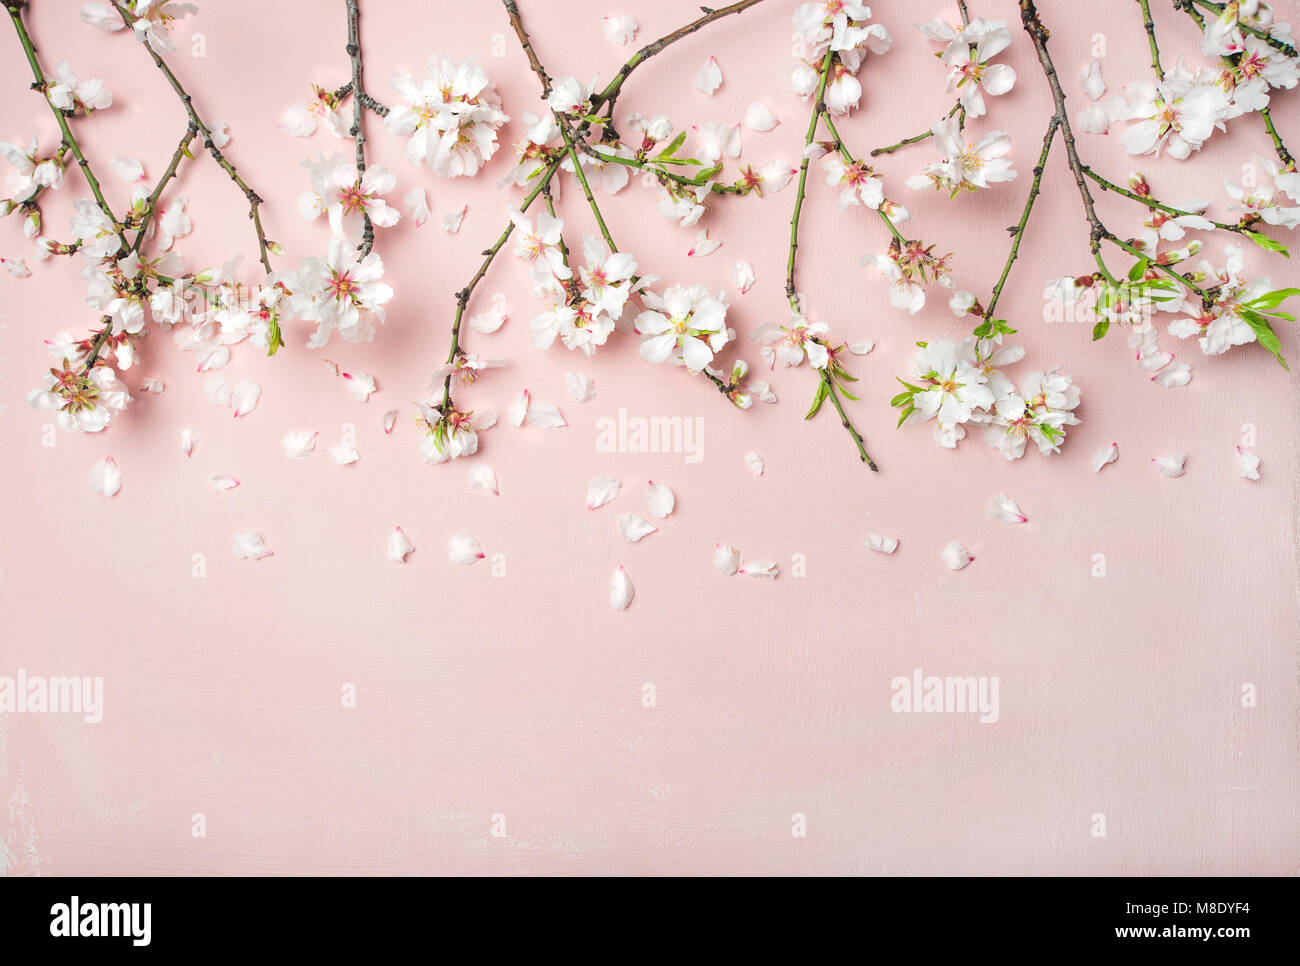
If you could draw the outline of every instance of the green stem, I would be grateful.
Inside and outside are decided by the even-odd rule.
[[[1121,249],[1134,256],[1147,261],[1150,266],[1167,275],[1172,279],[1190,289],[1203,299],[1207,303],[1214,301],[1209,292],[1189,280],[1184,276],[1172,268],[1157,261],[1151,260],[1149,255],[1139,249],[1111,234],[1107,233],[1104,238]]]
[[[825,368],[821,372],[821,379],[827,390],[828,394],[840,417],[841,424],[849,433],[853,439],[861,460],[873,471],[878,472],[878,468],[867,452],[863,438],[850,421],[835,388],[833,380]]]
[[[1284,167],[1295,168],[1295,159],[1284,143],[1273,122],[1269,106],[1264,106],[1259,112],[1277,154]]]
[[[935,136],[932,129],[919,134],[901,140],[891,145],[876,148],[869,152],[871,157],[876,157],[885,154],[890,154],[906,146],[921,142]],[[949,119],[960,111],[964,113],[962,105],[958,101],[944,117]]]
[[[1018,251],[1035,202],[1040,193],[1043,173],[1059,125],[1055,115],[1050,120],[1038,160],[1033,170],[1033,180],[1019,222],[1012,230],[1013,240],[1010,251],[999,278],[992,292],[989,304],[981,317],[985,320],[991,320],[1012,267],[1018,256]]]
[[[695,178],[690,178],[667,171],[649,161],[603,153],[581,140],[575,144],[580,151],[604,163],[614,163],[638,170],[649,171],[662,182],[666,179],[683,188],[697,188],[709,183]],[[741,186],[710,183],[710,193],[721,194],[743,194]]]
[[[1144,196],[1116,184],[1102,177],[1089,167],[1085,166],[1082,172],[1104,191],[1111,191],[1142,204],[1148,208],[1160,211],[1175,216],[1190,216],[1205,217],[1202,213],[1183,210],[1159,201],[1152,197]],[[1250,229],[1244,225],[1223,223],[1208,219],[1217,229],[1237,233],[1250,233]]]
[[[611,252],[617,252],[618,249],[604,220],[582,167],[579,154],[575,146],[573,137],[567,118],[559,112],[554,112],[563,139],[576,176],[582,188],[588,204],[598,225],[600,232]]]
[[[1287,57],[1292,58],[1297,57],[1297,49],[1292,45],[1276,37],[1269,33],[1243,23],[1239,21],[1237,26],[1241,30],[1255,36],[1281,52]],[[1207,0],[1184,0],[1183,9],[1193,13],[1195,12],[1191,5],[1195,4],[1218,15],[1222,14],[1225,8],[1224,4]],[[1196,19],[1201,22],[1199,13],[1195,13]]]
[[[47,78],[39,61],[36,50],[22,17],[23,3],[7,2],[6,6],[35,79],[34,89],[40,91],[60,127],[64,144],[76,159],[98,205],[103,214],[113,223],[120,241],[122,250],[128,249],[129,245],[120,222],[113,213],[103,193],[101,186],[68,123],[68,117],[49,100]]]
[[[808,149],[815,138],[818,122],[826,111],[824,96],[830,71],[835,54],[833,50],[828,49],[821,65],[813,109],[805,139],[805,148],[801,162],[795,203],[791,221],[791,229],[787,265],[786,294],[791,307],[795,314],[799,312],[798,299],[796,295],[795,280],[796,255],[798,244],[798,229],[806,187],[807,173],[809,164]]]
[[[1147,34],[1153,70],[1158,80],[1162,81],[1166,78],[1161,64],[1159,50],[1154,25],[1150,11],[1149,0],[1137,0],[1143,16],[1144,28]]]
[[[131,247],[131,252],[139,252],[148,228],[156,212],[158,203],[166,186],[175,175],[182,157],[189,156],[189,145],[198,133],[192,123],[187,126],[166,170],[150,196],[135,239]]]

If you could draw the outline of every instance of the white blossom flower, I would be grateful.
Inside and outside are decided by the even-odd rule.
[[[5,189],[11,202],[15,204],[29,200],[41,188],[48,187],[57,189],[62,184],[64,173],[63,162],[56,156],[42,158],[39,153],[38,140],[33,136],[29,148],[23,149],[9,142],[0,141],[0,153],[14,169],[7,174]]]
[[[957,91],[959,100],[969,118],[978,118],[987,112],[984,94],[999,96],[1013,89],[1016,78],[1015,70],[1006,64],[990,64],[989,60],[1010,46],[1011,37],[1005,21],[973,19],[945,48],[940,58],[948,70],[947,88],[949,92]]]
[[[636,317],[636,331],[644,337],[640,347],[641,358],[658,363],[667,361],[684,364],[689,371],[698,372],[713,361],[714,354],[722,349],[731,337],[725,318],[729,304],[724,291],[712,293],[702,285],[685,286],[673,285],[661,295],[646,290],[641,297],[647,309]]]
[[[300,199],[300,211],[311,220],[323,212],[328,215],[332,231],[355,243],[361,239],[366,215],[375,227],[390,227],[398,222],[401,214],[380,196],[396,187],[396,177],[381,165],[369,165],[359,178],[355,161],[337,152],[329,157],[302,163],[310,175],[313,191]]]
[[[375,322],[383,322],[386,315],[384,305],[393,298],[392,286],[382,281],[384,266],[378,253],[372,252],[359,259],[354,244],[345,239],[336,237],[330,243],[328,256],[324,259],[312,256],[304,260],[291,288],[293,292],[292,307],[301,319],[318,323],[308,342],[309,347],[318,348],[327,342],[331,333],[336,330],[343,339],[350,342],[370,341],[374,336]]]
[[[384,122],[391,134],[409,136],[405,154],[412,164],[426,163],[439,176],[450,177],[475,174],[497,151],[497,131],[509,118],[501,109],[501,101],[488,74],[471,58],[458,65],[449,58],[436,54],[430,59],[428,75],[419,83],[407,73],[394,73],[389,81],[405,103],[392,106]]]
[[[585,84],[571,75],[553,81],[551,93],[547,96],[547,105],[552,111],[563,114],[581,114],[586,112],[592,93],[592,84]]]
[[[1157,154],[1163,149],[1172,157],[1182,160],[1201,147],[1217,127],[1222,128],[1230,107],[1227,97],[1219,87],[1198,81],[1180,61],[1177,67],[1167,73],[1164,80],[1156,83],[1141,82],[1131,85],[1128,90],[1131,98],[1126,117],[1134,122],[1123,133],[1122,142],[1126,151],[1133,155]]]
[[[294,104],[285,111],[278,126],[280,130],[297,137],[306,137],[312,135],[322,124],[333,136],[341,138],[346,135],[348,122],[344,119],[338,99],[333,92],[328,91],[317,85],[313,85],[314,97],[304,104]]]
[[[515,208],[511,208],[508,214],[514,226],[514,248],[516,255],[530,263],[541,259],[555,277],[564,280],[572,277],[571,269],[565,262],[561,247],[562,241],[563,221],[543,211],[538,213],[535,226],[527,215]]]
[[[926,165],[921,174],[909,178],[906,183],[910,188],[917,189],[933,186],[937,189],[949,191],[954,198],[962,190],[973,191],[988,187],[992,184],[1013,181],[1018,176],[1008,156],[1012,146],[1010,137],[1002,131],[991,131],[976,144],[966,143],[958,118],[954,116],[940,121],[933,126],[934,142],[941,155],[940,161]]]
[[[48,85],[47,92],[51,104],[62,111],[73,112],[80,110],[85,113],[109,107],[112,102],[112,94],[103,81],[95,78],[81,81],[74,74],[69,63],[65,60],[60,60],[56,69],[56,80]]]
[[[830,332],[826,322],[808,322],[803,316],[793,315],[788,325],[766,324],[755,329],[752,336],[763,348],[762,353],[771,366],[778,362],[787,367],[799,366],[806,357],[814,368],[821,369],[826,366],[829,356],[824,340]]]

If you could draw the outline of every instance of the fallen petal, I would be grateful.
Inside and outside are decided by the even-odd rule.
[[[763,474],[765,467],[764,461],[760,454],[752,452],[745,455],[744,459],[748,466],[755,475],[760,476]]]
[[[1260,457],[1250,450],[1237,446],[1236,451],[1236,458],[1239,475],[1247,480],[1260,480],[1260,475],[1258,469],[1260,462]]]
[[[242,531],[235,534],[234,539],[234,551],[236,556],[243,559],[251,559],[255,560],[272,555],[272,551],[266,546],[261,535],[255,531]]]
[[[975,559],[959,541],[952,541],[942,550],[942,558],[951,570],[956,571],[963,569]]]
[[[740,564],[740,553],[735,547],[719,543],[714,546],[713,566],[725,575],[734,575],[738,572]]]
[[[614,609],[620,611],[626,610],[633,598],[635,593],[631,580],[624,568],[620,566],[611,577],[609,585],[609,596],[610,606]]]
[[[586,376],[567,371],[565,377],[567,386],[570,394],[577,402],[583,403],[588,401],[595,396],[594,382]]]
[[[644,537],[651,533],[656,532],[656,528],[635,513],[625,513],[620,516],[617,525],[620,535],[629,542],[638,542]]]
[[[872,533],[868,535],[865,541],[865,546],[869,549],[878,552],[888,554],[894,553],[900,542],[895,538],[887,537]]]
[[[649,481],[647,485],[646,497],[647,503],[652,514],[659,518],[666,518],[673,511],[675,504],[675,494],[667,486]]]
[[[752,102],[746,110],[745,117],[745,123],[752,130],[758,132],[764,132],[772,130],[780,123],[776,116],[767,106],[760,102]]]
[[[477,562],[485,557],[476,540],[470,536],[463,533],[452,537],[449,543],[449,558],[451,562],[467,566]]]
[[[1016,501],[1003,494],[998,494],[993,499],[989,507],[990,515],[995,519],[1008,524],[1018,524],[1027,522],[1027,518],[1022,512]]]
[[[122,480],[120,471],[116,463],[111,456],[107,456],[93,467],[89,477],[89,483],[92,490],[107,498],[112,497],[120,491]]]
[[[1093,465],[1094,472],[1100,472],[1105,465],[1115,462],[1118,458],[1119,453],[1117,443],[1112,442],[1109,446],[1098,450],[1094,456]]]
[[[1184,475],[1184,465],[1186,457],[1186,453],[1177,453],[1169,456],[1153,457],[1152,461],[1161,474],[1168,478],[1178,478]]]
[[[416,548],[398,525],[388,539],[387,546],[388,560],[398,563],[406,563],[406,557]]]
[[[485,464],[478,463],[470,467],[469,480],[471,489],[483,490],[495,495],[499,494],[497,477],[493,468]]]
[[[620,482],[604,475],[600,475],[593,478],[589,483],[587,494],[587,509],[592,510],[609,503],[617,497],[621,488]]]

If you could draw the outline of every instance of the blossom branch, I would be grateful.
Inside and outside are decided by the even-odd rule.
[[[62,135],[62,143],[75,157],[99,208],[114,226],[123,250],[129,247],[123,228],[111,209],[104,195],[100,184],[69,125],[67,114],[55,106],[49,98],[47,77],[40,63],[35,47],[24,22],[22,12],[26,4],[24,0],[7,0],[6,6],[35,79],[33,88],[41,93],[59,125]]]
[[[598,225],[600,232],[611,252],[617,252],[618,248],[605,222],[582,167],[580,158],[574,142],[574,135],[566,116],[559,112],[554,112],[569,157],[573,166],[574,173],[582,188],[587,202]]]
[[[528,59],[531,68],[538,77],[542,86],[542,99],[547,98],[551,92],[551,78],[542,65],[527,33],[523,25],[517,3],[513,0],[504,0],[504,5],[507,11],[510,23]]]
[[[370,107],[363,83],[363,63],[359,37],[359,9],[358,0],[345,0],[348,23],[348,40],[346,48],[351,64],[352,79],[350,85],[353,96],[353,119],[349,131],[355,143],[355,165],[359,184],[366,171],[365,136],[363,118],[364,112]],[[369,255],[374,243],[374,227],[370,214],[362,207],[363,225],[362,238],[358,248],[361,257]]]
[[[210,129],[194,107],[191,96],[162,57],[147,42],[144,47],[181,102],[190,120],[202,138],[204,146],[243,194],[250,206],[249,216],[254,226],[258,242],[260,260],[267,274],[272,272],[269,256],[271,243],[267,242],[260,216],[260,207],[264,202],[258,193],[250,187],[216,144]],[[118,0],[111,0],[112,5],[128,27],[133,27],[137,18]]]
[[[821,65],[813,109],[805,139],[805,147],[801,161],[794,208],[791,221],[791,230],[787,262],[786,295],[793,311],[799,311],[795,282],[796,255],[798,246],[798,230],[806,188],[807,174],[810,161],[809,150],[815,138],[819,121],[826,109],[824,99],[825,91],[835,51],[828,49]]]
[[[1113,192],[1142,204],[1149,209],[1159,211],[1176,217],[1185,216],[1205,217],[1204,215],[1175,207],[1159,201],[1150,196],[1142,195],[1114,183],[1097,174],[1091,167],[1085,165],[1083,169],[1085,175],[1095,183],[1101,190]],[[1241,234],[1254,235],[1247,220],[1250,216],[1243,216],[1243,222],[1235,224],[1225,223],[1206,218],[1216,229]]]
[[[1161,63],[1159,49],[1149,4],[1149,0],[1137,0],[1143,16],[1144,28],[1147,34],[1153,70],[1158,80],[1163,81],[1165,76]]]
[[[138,252],[145,238],[148,227],[156,213],[161,196],[167,184],[176,176],[180,162],[183,157],[192,157],[188,147],[198,133],[194,124],[189,122],[167,168],[150,195],[134,241],[131,247],[131,252]]]
[[[1237,26],[1245,32],[1253,35],[1277,49],[1286,57],[1294,58],[1299,55],[1295,46],[1267,32],[1244,23],[1238,22]],[[1221,16],[1225,10],[1226,4],[1204,0],[1176,0],[1175,4],[1194,16],[1199,21],[1203,22],[1203,16],[1194,8],[1198,6],[1212,12],[1217,16]]]

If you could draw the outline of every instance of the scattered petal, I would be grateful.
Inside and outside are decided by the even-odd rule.
[[[449,233],[456,233],[460,229],[468,210],[468,205],[464,205],[458,212],[450,212],[444,215],[442,219],[442,226],[443,230]]]
[[[620,46],[626,45],[634,38],[638,28],[637,22],[629,15],[609,16],[604,18],[604,35],[609,42]]]
[[[230,405],[232,394],[232,388],[224,376],[219,374],[207,381],[204,385],[204,390],[209,401],[216,405],[225,407]]]
[[[558,428],[567,426],[567,422],[554,402],[537,401],[530,404],[527,411],[526,418],[527,425],[542,428]]]
[[[476,540],[467,534],[459,534],[452,537],[449,543],[449,558],[451,562],[467,566],[485,558],[485,556]]]
[[[1163,388],[1179,388],[1187,385],[1191,379],[1190,364],[1175,361],[1152,377],[1152,381]]]
[[[381,425],[385,434],[391,434],[396,422],[398,411],[394,409],[385,412],[381,420]]]
[[[956,571],[963,569],[975,559],[959,541],[952,541],[942,550],[942,558],[951,570]]]
[[[152,394],[159,394],[164,391],[165,385],[161,380],[154,377],[146,377],[142,380],[141,387],[141,391],[148,392]]]
[[[745,123],[752,130],[758,132],[766,132],[775,128],[780,122],[772,111],[765,105],[760,102],[752,102],[747,109],[745,116]]]
[[[110,166],[115,173],[124,180],[130,182],[137,182],[145,180],[145,175],[142,163],[137,158],[120,155],[115,155],[110,162]]]
[[[89,477],[89,483],[92,490],[107,498],[112,497],[120,491],[122,480],[120,471],[116,463],[111,456],[107,456],[93,467]]]
[[[724,575],[734,575],[738,572],[740,565],[740,552],[734,547],[719,543],[714,546],[713,566]]]
[[[1095,59],[1081,71],[1079,81],[1090,100],[1095,101],[1100,99],[1106,88],[1105,82],[1102,76],[1100,61]]]
[[[230,139],[227,122],[222,121],[214,121],[209,126],[209,132],[213,145],[219,149],[224,148],[229,143]]]
[[[388,539],[387,546],[388,560],[398,563],[405,563],[407,557],[415,548],[400,526],[397,526]]]
[[[570,394],[578,403],[585,403],[595,396],[594,382],[586,376],[567,371],[565,375],[566,383]]]
[[[631,580],[624,568],[620,566],[612,576],[609,585],[609,597],[611,608],[620,611],[626,610],[633,598],[635,593]]]
[[[250,559],[255,560],[272,555],[272,551],[266,546],[260,533],[253,531],[242,531],[236,533],[234,537],[234,551],[236,556],[243,559]]]
[[[344,380],[350,394],[359,401],[367,402],[371,394],[375,392],[377,388],[376,380],[372,375],[361,373],[355,373],[341,372],[340,374]]]
[[[497,476],[493,468],[485,464],[477,463],[470,467],[469,480],[471,489],[483,490],[494,495],[499,495]]]
[[[196,371],[200,373],[223,368],[228,364],[231,358],[231,351],[229,346],[223,344],[207,349],[200,358]]]
[[[712,96],[722,83],[722,74],[716,58],[712,57],[698,70],[695,80],[695,87],[706,95]]]
[[[745,260],[739,260],[731,266],[731,278],[736,289],[742,294],[746,293],[755,282],[755,272],[751,263]]]
[[[261,388],[259,384],[250,379],[244,379],[234,385],[230,392],[229,404],[236,418],[245,416],[253,411],[256,407],[260,398]]]
[[[218,474],[210,477],[209,481],[212,492],[220,492],[238,487],[241,482],[232,476],[223,474]]]
[[[281,442],[287,457],[299,460],[305,460],[314,450],[318,433],[313,431],[289,431]]]
[[[1182,477],[1185,471],[1184,466],[1186,457],[1186,453],[1177,453],[1172,455],[1152,458],[1153,463],[1163,476],[1172,479]]]
[[[593,478],[589,483],[587,494],[587,509],[592,510],[609,503],[617,497],[621,488],[620,482],[604,475],[600,475]]]
[[[188,457],[191,456],[199,440],[200,436],[199,432],[189,428],[179,430],[180,442],[180,447],[183,454]]]
[[[359,453],[355,443],[348,441],[343,441],[328,448],[330,455],[338,465],[349,465],[359,460]]]
[[[507,412],[507,416],[511,424],[517,427],[522,426],[527,416],[530,399],[529,391],[524,388],[511,404]]]
[[[1112,442],[1109,446],[1101,449],[1096,452],[1094,456],[1093,465],[1094,472],[1100,472],[1105,465],[1115,462],[1118,458],[1119,453],[1117,443]]]
[[[874,340],[864,340],[856,343],[849,343],[847,347],[850,352],[855,355],[865,355],[871,352],[874,348]]]
[[[738,573],[744,576],[775,579],[779,573],[779,565],[773,561],[754,561],[741,566]]]
[[[1236,459],[1239,476],[1249,480],[1260,480],[1260,475],[1258,469],[1260,462],[1260,457],[1252,451],[1239,446],[1236,449]]]
[[[468,321],[470,327],[481,333],[490,334],[497,331],[509,318],[508,314],[496,308],[492,308],[485,312],[472,317]]]
[[[751,452],[745,455],[744,460],[752,472],[757,476],[761,476],[765,468],[765,464],[761,455],[756,452]]]
[[[651,533],[656,532],[656,528],[635,513],[624,513],[619,518],[617,525],[620,535],[629,542],[639,542],[642,538]]]
[[[1015,500],[1003,494],[997,494],[989,505],[989,513],[995,519],[1008,524],[1018,524],[1027,522],[1027,518],[1023,513]]]
[[[691,248],[688,250],[687,255],[691,257],[704,257],[713,253],[721,246],[721,242],[716,240],[712,240],[708,238],[708,229],[704,228],[699,231]]]
[[[404,201],[406,212],[417,228],[429,221],[431,214],[425,189],[417,186],[409,191],[404,197]]]
[[[673,511],[675,504],[675,496],[672,490],[666,486],[649,481],[647,485],[646,498],[651,513],[658,518],[666,518]]]
[[[899,541],[895,538],[887,537],[872,533],[867,536],[865,542],[865,546],[869,549],[878,552],[888,554],[893,554],[899,545]]]

